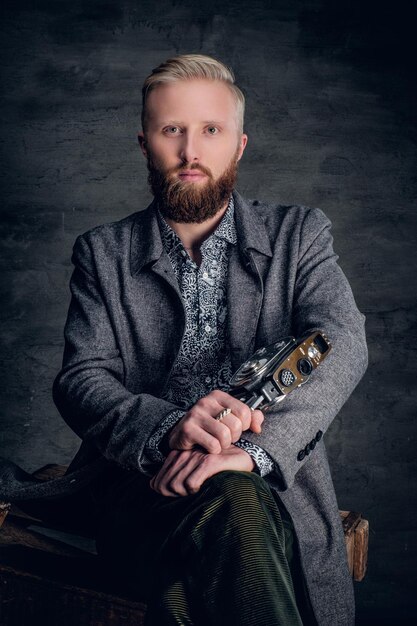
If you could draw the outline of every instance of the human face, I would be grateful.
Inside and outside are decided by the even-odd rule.
[[[165,187],[169,185],[170,191],[180,192],[181,202],[187,204],[206,205],[206,208],[195,206],[195,221],[201,221],[207,217],[207,201],[215,202],[219,205],[210,207],[209,213],[214,214],[221,209],[225,201],[225,194],[229,196],[236,177],[236,163],[240,160],[247,142],[247,136],[239,132],[237,119],[236,102],[229,88],[223,82],[198,79],[160,85],[149,94],[147,102],[146,131],[139,134],[139,140],[142,150],[148,161],[151,185],[155,195],[159,196],[159,186]],[[163,199],[171,201],[174,196],[165,194]],[[193,221],[190,216],[180,221]],[[216,197],[213,191],[219,192]]]

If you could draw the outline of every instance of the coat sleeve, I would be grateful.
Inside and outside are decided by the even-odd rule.
[[[332,344],[332,351],[320,367],[314,371],[310,380],[291,394],[280,404],[266,413],[262,433],[258,435],[246,431],[244,436],[266,450],[275,461],[276,471],[269,476],[277,485],[279,489],[284,490],[292,486],[296,473],[323,444],[322,437],[325,432],[362,377],[367,367],[367,352],[364,329],[364,317],[358,310],[349,284],[337,261],[338,257],[333,250],[333,241],[330,231],[331,223],[319,209],[310,209],[306,213],[299,232],[297,265],[295,274],[292,309],[292,335],[299,337],[308,332],[319,329],[325,332]]]
[[[131,393],[124,384],[125,375],[123,362],[106,302],[96,275],[94,257],[88,239],[81,235],[75,243],[72,260],[75,266],[70,283],[72,296],[65,328],[65,344],[63,365],[54,382],[53,395],[56,406],[64,419],[77,435],[98,449],[104,457],[121,465],[143,471],[142,463],[144,447],[148,438],[165,415],[180,407],[147,393]]]

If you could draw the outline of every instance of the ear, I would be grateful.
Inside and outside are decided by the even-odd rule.
[[[140,147],[141,150],[144,156],[147,157],[147,147],[146,149],[147,144],[143,131],[140,131],[138,134],[138,140]]]
[[[238,151],[238,155],[237,160],[239,161],[242,157],[244,151],[246,147],[248,140],[248,136],[245,134],[243,132],[239,140]]]

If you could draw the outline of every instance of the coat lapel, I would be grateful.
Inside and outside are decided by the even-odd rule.
[[[153,340],[155,346],[159,346],[159,353],[167,355],[170,368],[164,368],[164,374],[167,381],[180,349],[182,340],[185,332],[186,316],[183,301],[177,280],[171,263],[162,243],[154,202],[146,210],[139,213],[133,227],[130,256],[131,276],[138,276],[142,273],[151,273],[161,278],[154,281],[152,290],[147,296],[154,302],[156,314]]]
[[[257,327],[263,301],[264,281],[269,266],[272,253],[269,239],[263,219],[256,211],[253,205],[249,205],[237,192],[233,192],[235,207],[235,216],[238,241],[232,250],[229,263],[228,284],[228,327],[233,369],[237,369],[254,351]]]
[[[153,201],[145,210],[139,213],[133,227],[130,254],[130,264],[132,276],[136,275],[147,265],[151,265],[151,270],[165,280],[175,292],[182,303],[181,294],[179,288],[172,266],[166,253],[163,247],[157,219],[155,201]]]

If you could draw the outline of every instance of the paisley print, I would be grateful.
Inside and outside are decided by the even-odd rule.
[[[158,447],[163,437],[181,418],[189,407],[193,406],[199,399],[215,389],[226,391],[230,389],[229,381],[233,373],[227,331],[227,279],[229,251],[237,242],[237,236],[234,218],[233,198],[231,196],[227,210],[216,230],[201,246],[202,263],[199,267],[189,255],[175,231],[169,226],[159,211],[157,212],[163,246],[171,262],[183,299],[186,316],[186,328],[182,344],[163,397],[183,409],[173,411],[162,420],[147,442],[145,457],[150,463],[163,462],[164,456]],[[258,472],[263,476],[273,470],[274,463],[271,457],[260,447],[241,438],[235,445],[247,451],[255,462]]]

